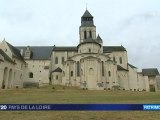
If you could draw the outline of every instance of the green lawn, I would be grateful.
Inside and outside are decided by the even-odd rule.
[[[48,86],[46,87],[42,87],[39,89],[35,88],[27,89],[20,89],[0,90],[0,103],[47,103],[45,104],[52,103],[160,103],[160,92],[143,92],[121,91],[94,91],[82,90],[77,88],[65,87],[65,89],[61,86],[55,86],[55,89],[52,89],[53,86]],[[72,112],[66,111],[52,111],[28,112],[18,111],[14,112],[12,111],[10,112],[0,112],[0,120],[55,120],[82,120],[116,120],[140,120],[138,119],[145,120],[159,120],[160,118],[160,112],[145,112],[141,111],[129,112],[119,112],[121,111],[114,112],[110,111],[104,112],[95,112],[89,111],[91,112],[81,111],[70,111]]]

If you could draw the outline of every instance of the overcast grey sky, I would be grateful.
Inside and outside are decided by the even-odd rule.
[[[68,46],[77,46],[79,42],[79,29],[81,17],[86,9],[86,1],[88,5],[88,9],[94,17],[94,22],[97,28],[97,34],[99,33],[103,41],[105,46],[110,45],[122,45],[126,48],[128,52],[129,62],[139,68],[147,68],[156,67],[160,69],[160,0],[4,0],[0,0],[0,42],[5,37],[8,42],[15,46],[34,45],[41,46],[45,45]]]

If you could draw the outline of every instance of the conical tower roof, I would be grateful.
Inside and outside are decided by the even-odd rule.
[[[92,17],[93,19],[93,17],[88,10],[86,10],[82,17]]]
[[[100,43],[102,43],[103,42],[100,36],[99,37],[99,33],[97,37],[97,42]]]
[[[81,26],[89,27],[94,26],[94,24],[93,17],[87,9],[86,10],[81,18]]]

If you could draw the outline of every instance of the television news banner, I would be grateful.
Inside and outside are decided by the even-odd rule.
[[[0,111],[160,111],[160,104],[0,104]]]

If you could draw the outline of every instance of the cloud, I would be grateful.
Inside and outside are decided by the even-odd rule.
[[[139,66],[140,69],[146,67],[157,67],[160,69],[159,63],[160,55],[160,51],[159,53],[160,47],[160,21],[160,16],[157,14],[152,14],[149,13],[145,14],[135,15],[131,17],[120,22],[119,23],[116,28],[112,31],[114,35],[115,36],[112,36],[115,41],[121,41],[128,51],[129,61],[137,66]]]
[[[144,21],[145,22],[151,21],[151,23],[153,19],[160,19],[160,13],[154,12],[150,13],[147,13],[135,15],[131,17],[126,19],[125,21],[124,19],[122,23],[122,20],[118,29],[118,32],[121,30],[125,29],[130,26],[136,23],[137,25],[137,23],[141,23],[141,25]]]
[[[0,38],[2,41],[5,36],[7,41],[14,45],[18,46],[22,45],[54,45],[65,46],[67,45],[72,46],[72,45],[76,46],[79,41],[79,29],[81,16],[85,10],[86,4],[86,0],[22,0],[1,0],[0,9]],[[122,45],[127,48],[129,59],[131,63],[140,68],[149,67],[159,67],[160,52],[160,32],[159,34],[160,28],[160,6],[159,8],[160,1],[158,0],[150,1],[152,0],[101,0],[99,1],[87,0],[88,4],[88,9],[94,17],[94,22],[97,28],[97,33],[99,33],[104,41],[104,45]]]

